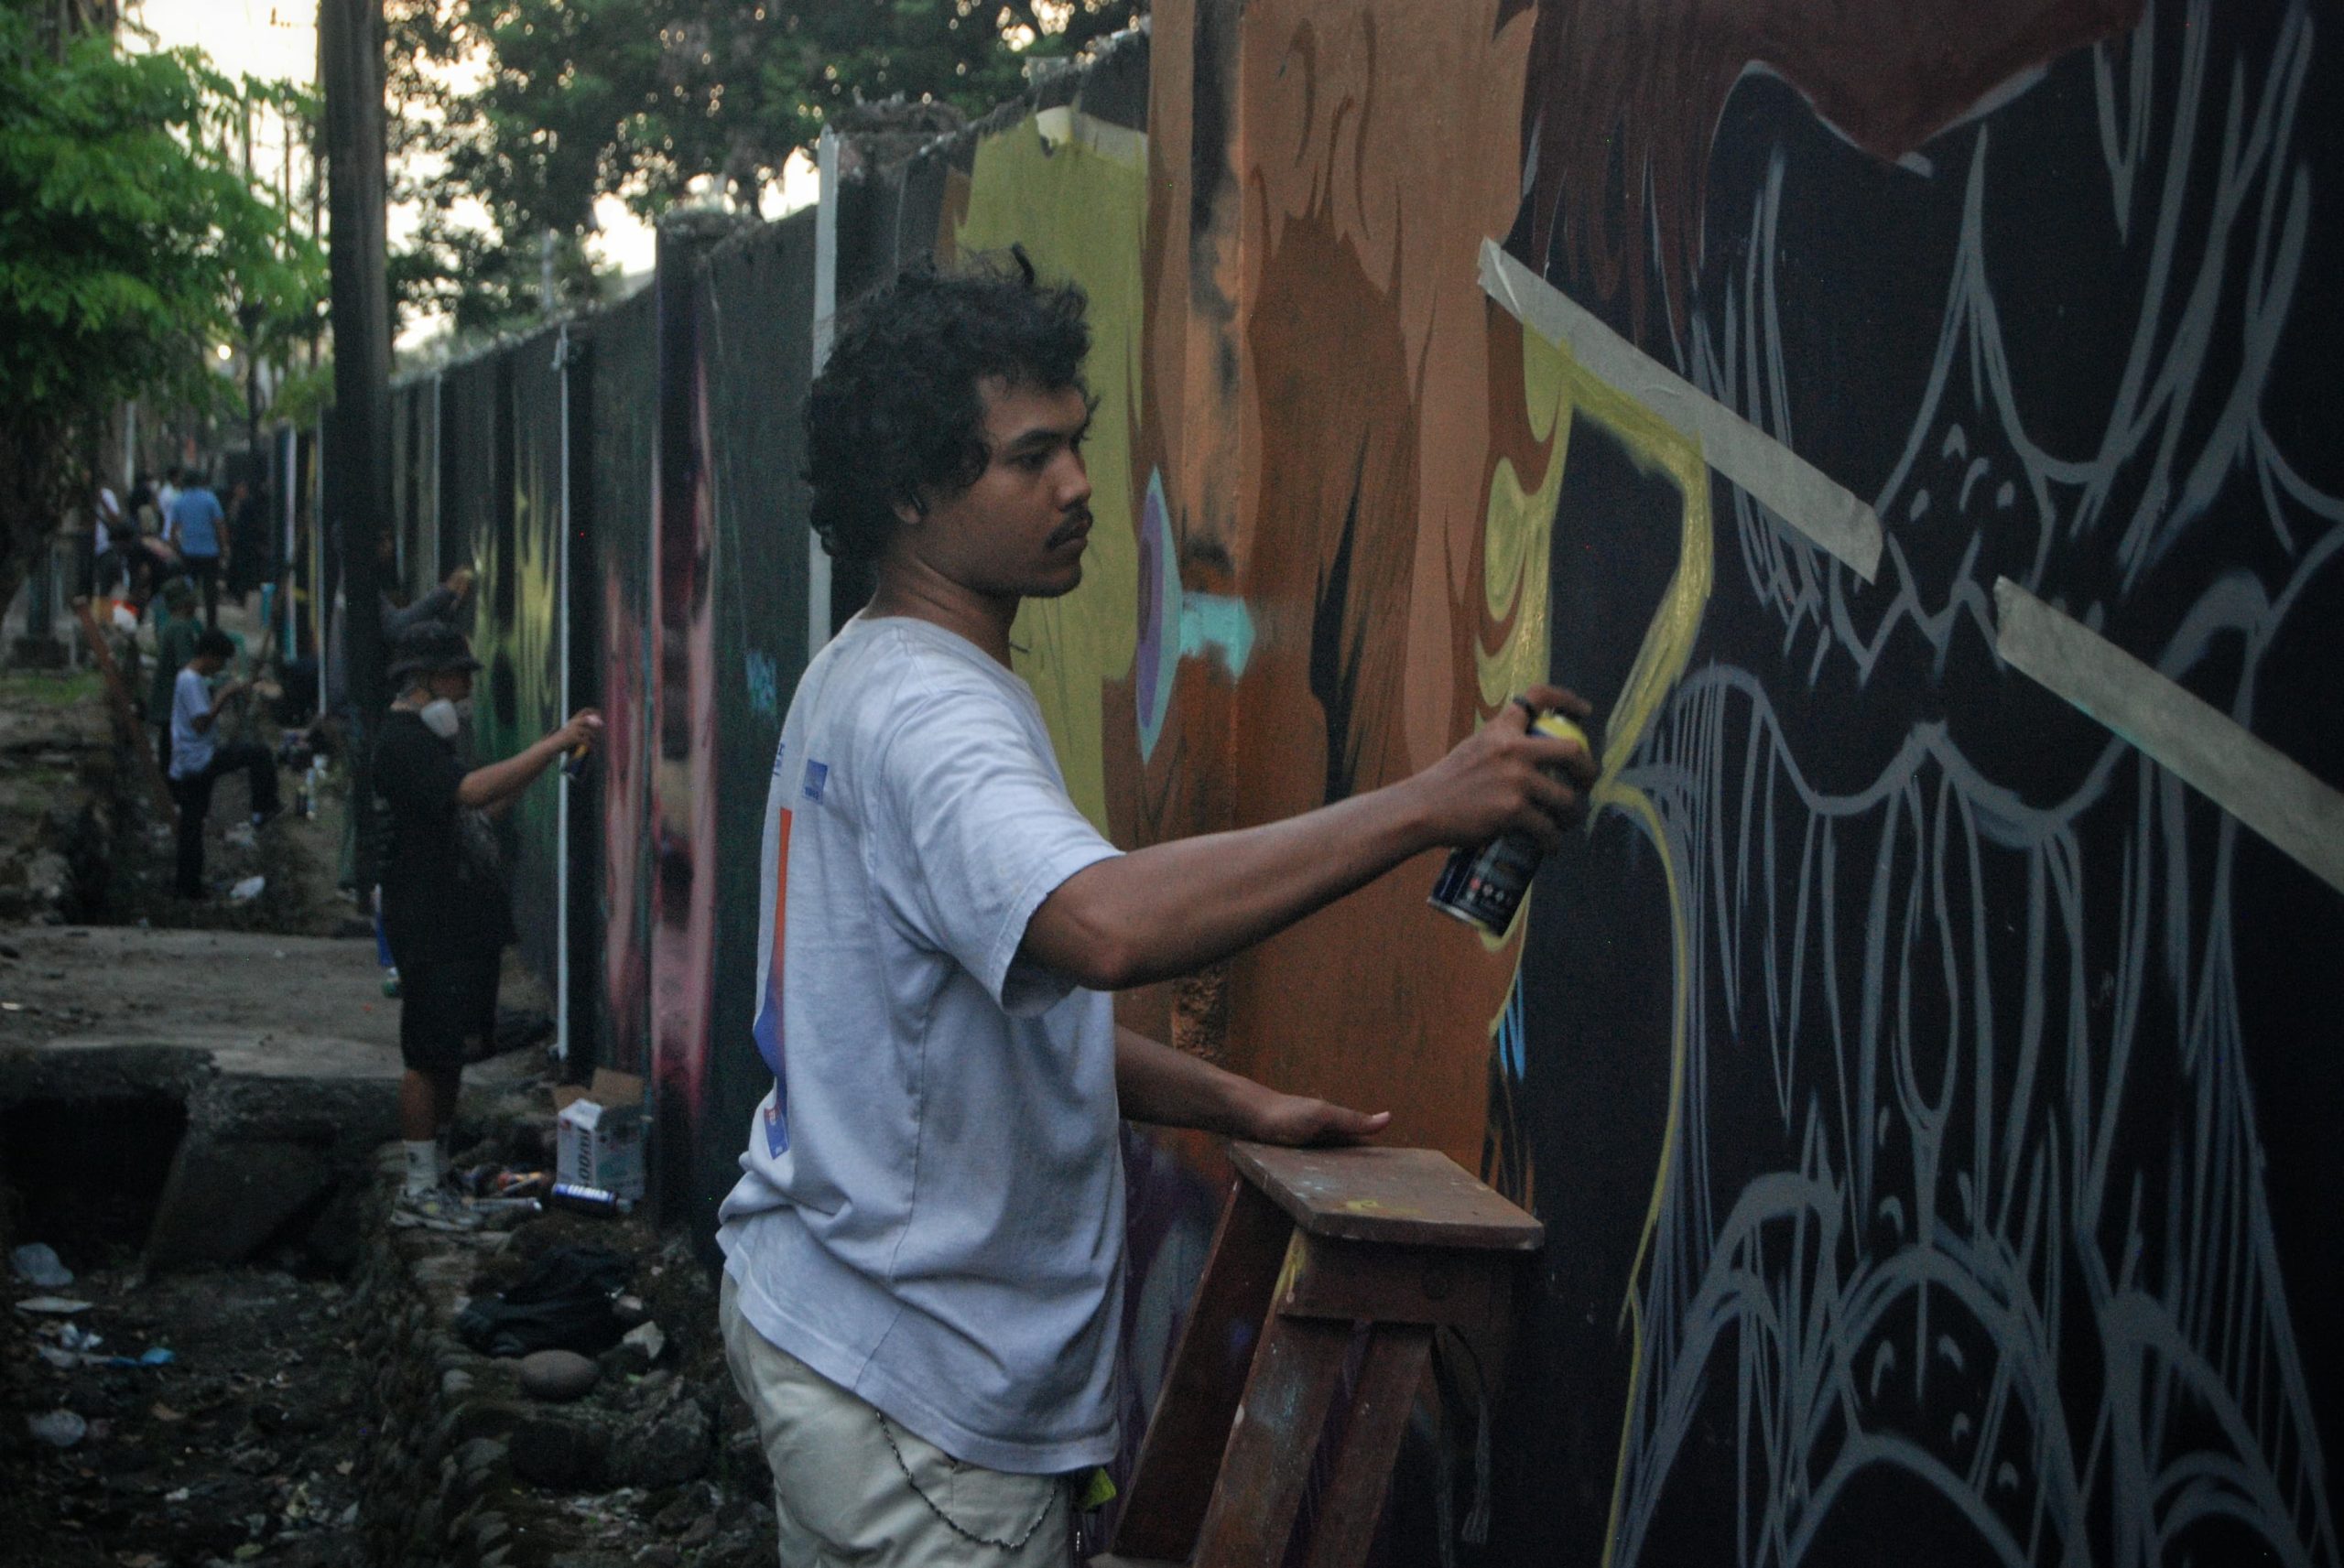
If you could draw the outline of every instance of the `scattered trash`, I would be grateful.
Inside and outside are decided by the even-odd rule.
[[[231,849],[248,849],[255,848],[255,837],[254,829],[248,825],[240,824],[228,829],[223,836],[223,843]]]
[[[550,1190],[548,1200],[561,1207],[590,1214],[624,1214],[632,1210],[632,1202],[606,1189],[564,1181],[557,1181]]]
[[[103,1343],[103,1336],[69,1323],[60,1327],[56,1336],[62,1348],[74,1352],[86,1352],[93,1350]]]
[[[42,1295],[21,1300],[16,1303],[16,1310],[30,1314],[54,1315],[71,1315],[89,1309],[92,1303],[82,1300],[48,1295]]]
[[[666,1341],[663,1332],[655,1322],[646,1321],[634,1327],[622,1336],[622,1345],[636,1349],[642,1354],[646,1362],[656,1362],[664,1351]]]
[[[88,1431],[87,1422],[71,1410],[60,1409],[43,1414],[27,1416],[27,1424],[33,1436],[40,1442],[60,1448],[71,1448],[81,1442]]]
[[[26,1011],[25,1004],[15,1001],[0,1001],[0,1011],[11,1012],[20,1012]]]
[[[247,903],[257,899],[266,888],[266,878],[263,875],[255,874],[233,884],[228,894],[231,903]]]
[[[456,1172],[455,1182],[463,1193],[479,1199],[513,1199],[544,1196],[553,1184],[550,1173],[540,1170],[515,1170],[490,1164],[483,1164]]]
[[[31,1243],[15,1248],[10,1256],[12,1268],[16,1276],[30,1284],[47,1289],[54,1289],[71,1283],[75,1275],[65,1267],[53,1249],[46,1243]]]
[[[619,1200],[639,1199],[646,1192],[645,1136],[645,1083],[642,1077],[598,1067],[590,1086],[563,1085],[552,1091],[558,1134],[557,1195],[561,1183],[600,1191],[605,1200],[589,1206],[614,1207]]]

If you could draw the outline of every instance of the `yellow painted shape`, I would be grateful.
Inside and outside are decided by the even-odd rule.
[[[1089,296],[1092,346],[1084,372],[1098,406],[1086,446],[1095,521],[1080,588],[1058,600],[1026,600],[1012,630],[1013,665],[1036,691],[1074,803],[1102,834],[1109,828],[1104,780],[1103,685],[1129,676],[1137,643],[1138,552],[1132,467],[1141,372],[1142,265],[1146,209],[1145,138],[1078,116],[1050,122],[1051,139],[1033,118],[982,140],[976,151],[967,211],[953,238],[957,254],[1002,250],[1020,242],[1046,278],[1075,281]]]
[[[1288,1247],[1272,1293],[1274,1300],[1282,1300],[1289,1295],[1299,1276],[1304,1262],[1305,1248],[1303,1234],[1298,1229],[1290,1236]]]
[[[1689,939],[1687,908],[1665,823],[1652,800],[1620,778],[1625,762],[1687,664],[1713,581],[1713,533],[1708,469],[1698,445],[1628,393],[1593,377],[1564,349],[1525,326],[1523,330],[1525,397],[1535,433],[1553,449],[1536,492],[1526,492],[1503,460],[1492,483],[1485,543],[1485,585],[1491,618],[1508,628],[1497,648],[1476,647],[1483,703],[1492,711],[1524,686],[1547,677],[1547,589],[1553,522],[1574,418],[1593,418],[1618,437],[1639,465],[1669,478],[1682,498],[1679,560],[1606,724],[1597,781],[1590,795],[1590,821],[1605,809],[1623,810],[1649,838],[1660,859],[1672,916],[1672,1009],[1668,1108],[1644,1220],[1627,1282],[1621,1316],[1630,1330],[1632,1379],[1623,1410],[1603,1563],[1614,1561],[1634,1412],[1642,1393],[1644,1333],[1638,1285],[1648,1262],[1678,1141],[1689,1043]],[[1503,1006],[1488,1025],[1493,1049],[1505,1013]],[[1526,928],[1518,913],[1514,932]]]

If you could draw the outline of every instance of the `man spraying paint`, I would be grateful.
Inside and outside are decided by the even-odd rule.
[[[1039,286],[1021,254],[1016,266],[904,275],[848,316],[806,408],[813,522],[831,553],[875,568],[874,599],[808,665],[789,708],[770,786],[762,870],[759,1048],[776,1082],[754,1118],[741,1178],[720,1211],[726,1350],[773,1468],[784,1563],[1065,1565],[1076,1476],[1111,1458],[1119,1438],[1111,1391],[1123,1279],[1123,1211],[1118,1117],[1282,1143],[1358,1141],[1389,1119],[1259,1085],[1114,1025],[1110,991],[1187,974],[1250,946],[1420,852],[1519,830],[1551,847],[1576,815],[1593,766],[1579,744],[1527,733],[1528,712],[1513,706],[1430,768],[1405,782],[1278,823],[1118,853],[1069,801],[1036,697],[1010,670],[1009,633],[1022,600],[1075,589],[1091,522],[1081,446],[1091,411],[1080,372],[1090,341],[1080,291]],[[1586,711],[1568,692],[1538,687],[1523,695],[1534,708]]]
[[[449,1187],[447,1137],[455,1116],[464,1061],[494,1035],[503,950],[514,936],[507,892],[486,816],[511,804],[565,752],[593,745],[602,726],[598,712],[588,708],[510,758],[468,770],[460,757],[458,739],[478,664],[461,634],[440,622],[428,620],[402,633],[392,645],[388,676],[398,694],[382,721],[374,752],[372,778],[383,835],[380,885],[382,928],[400,977],[402,1076],[397,1110],[406,1176],[391,1217],[392,1225],[447,1231],[472,1228],[478,1218]]]

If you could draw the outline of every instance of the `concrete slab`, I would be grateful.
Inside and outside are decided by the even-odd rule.
[[[268,1243],[333,1192],[363,1181],[372,1150],[395,1134],[397,1002],[382,997],[372,943],[231,933],[50,928],[0,933],[0,1113],[32,1104],[90,1108],[112,1100],[169,1098],[184,1106],[187,1128],[172,1155],[144,1252],[150,1270],[236,1260]]]

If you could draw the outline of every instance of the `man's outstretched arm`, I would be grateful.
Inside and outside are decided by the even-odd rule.
[[[1434,765],[1400,783],[1279,822],[1153,846],[1084,868],[1054,891],[1029,920],[1023,946],[1041,964],[1093,989],[1118,989],[1187,974],[1252,946],[1424,850],[1449,845],[1478,844],[1513,828],[1529,833],[1551,849],[1579,809],[1577,792],[1546,770],[1560,770],[1583,787],[1594,780],[1594,763],[1579,743],[1526,732],[1526,708],[1511,705]],[[1525,693],[1524,704],[1585,716],[1589,705],[1561,688],[1540,687]]]
[[[1262,1142],[1293,1145],[1354,1142],[1374,1135],[1389,1123],[1390,1112],[1364,1113],[1314,1098],[1284,1094],[1121,1026],[1117,1030],[1117,1085],[1121,1113],[1127,1119],[1157,1125],[1188,1128]]]

